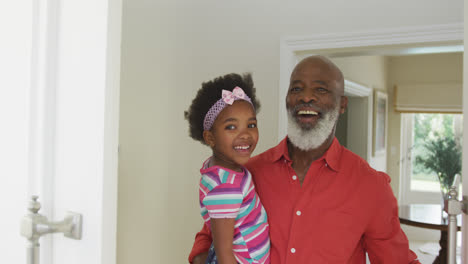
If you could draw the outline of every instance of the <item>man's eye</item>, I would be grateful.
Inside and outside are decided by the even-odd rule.
[[[297,87],[293,87],[289,90],[292,92],[297,92],[301,90],[303,88],[299,87],[295,86]]]
[[[324,93],[328,91],[327,89],[320,87],[316,89],[318,90],[316,91],[322,92],[320,93]]]
[[[256,128],[257,126],[257,124],[253,123],[251,124],[250,125],[249,123],[248,128]]]
[[[229,125],[224,128],[227,130],[232,130],[236,129],[236,126],[234,125]]]

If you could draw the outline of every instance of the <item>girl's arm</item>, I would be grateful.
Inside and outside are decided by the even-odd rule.
[[[215,250],[218,261],[219,264],[238,264],[234,256],[232,247],[233,243],[234,232],[235,218],[211,218],[211,228]]]

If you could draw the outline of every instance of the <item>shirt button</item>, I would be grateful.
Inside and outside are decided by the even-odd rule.
[[[299,217],[301,215],[301,211],[297,211],[296,213]]]
[[[290,252],[291,250],[291,253],[295,253],[296,251],[296,249],[295,248],[291,248]]]
[[[294,174],[292,177],[293,180],[296,180],[297,178],[296,174],[295,176]]]

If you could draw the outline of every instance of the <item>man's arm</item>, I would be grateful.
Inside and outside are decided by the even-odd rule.
[[[379,172],[380,181],[381,185],[376,189],[379,196],[376,200],[376,208],[375,213],[364,235],[364,244],[370,259],[371,263],[393,264],[396,263],[420,264],[420,263],[415,253],[409,249],[409,243],[407,238],[401,228],[398,215],[398,208],[397,201],[390,186],[390,177],[384,173]]]
[[[208,251],[212,243],[211,231],[210,230],[206,224],[204,224],[202,229],[197,233],[195,237],[195,241],[191,251],[188,259],[189,263],[198,264],[204,264],[208,255]]]

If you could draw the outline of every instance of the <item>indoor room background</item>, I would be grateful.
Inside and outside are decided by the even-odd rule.
[[[367,0],[349,1],[164,1],[129,0],[123,2],[122,19],[119,166],[118,199],[117,264],[142,263],[185,263],[195,235],[203,222],[199,214],[198,197],[199,169],[204,158],[211,154],[209,149],[188,137],[188,127],[183,115],[202,82],[230,72],[251,72],[262,107],[258,116],[260,140],[255,153],[262,152],[278,143],[280,39],[285,36],[370,31],[393,28],[404,28],[463,23],[463,1],[373,1]],[[388,147],[385,162],[396,196],[399,190],[399,117],[392,109],[393,85],[400,82],[461,80],[462,53],[446,53],[434,55],[388,56],[373,55],[334,59],[349,80],[387,93],[389,100]]]

